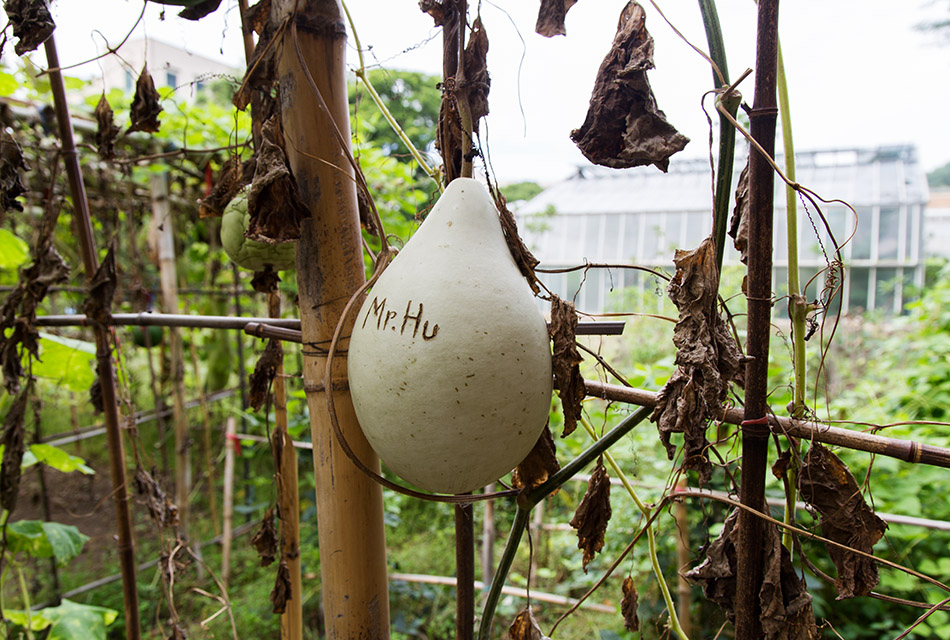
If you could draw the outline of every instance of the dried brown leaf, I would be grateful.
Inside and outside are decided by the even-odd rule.
[[[278,116],[272,116],[262,126],[262,142],[257,158],[254,176],[248,196],[248,209],[250,220],[245,236],[256,241],[274,243],[296,240],[300,238],[300,222],[310,216],[310,210],[300,199],[296,182],[287,163],[284,147],[284,140]]]
[[[518,613],[508,630],[508,636],[509,640],[551,640],[543,634],[537,621],[534,617],[530,606],[527,607]]]
[[[14,48],[15,52],[21,56],[36,49],[48,39],[55,29],[55,24],[52,19],[48,5],[47,0],[4,0],[4,10],[13,29],[13,36],[19,39]]]
[[[244,24],[249,26],[251,30],[259,35],[262,34],[269,18],[271,7],[271,0],[261,0],[254,5],[249,7],[246,12],[244,18]]]
[[[545,426],[537,442],[527,456],[515,469],[512,475],[512,484],[515,488],[522,489],[526,488],[530,490],[543,484],[549,477],[560,469],[556,454],[555,444],[549,427]]]
[[[273,270],[272,266],[268,264],[264,270],[254,272],[251,284],[252,288],[258,292],[267,294],[277,292],[280,279],[279,274]]]
[[[577,531],[578,539],[578,548],[583,550],[582,566],[585,572],[589,563],[602,548],[605,542],[605,534],[612,512],[610,504],[610,479],[601,457],[598,461],[588,483],[588,488],[571,521],[570,525]]]
[[[237,109],[243,111],[251,102],[254,95],[263,96],[274,85],[276,77],[276,53],[279,47],[274,42],[278,26],[270,17],[270,0],[263,0],[248,10],[249,18],[247,22],[259,36],[256,43],[241,85],[232,98],[232,102]],[[265,121],[270,113],[259,119]],[[253,115],[256,121],[259,116],[255,113]]]
[[[104,412],[104,407],[101,383],[100,379],[97,377],[90,386],[89,393],[90,405],[91,403],[95,416]]]
[[[178,525],[178,508],[168,496],[158,480],[139,466],[135,471],[135,482],[138,493],[144,496],[151,517],[158,526],[165,527]]]
[[[824,446],[814,442],[805,456],[799,472],[799,487],[802,499],[820,513],[819,523],[824,537],[852,548],[870,554],[874,545],[883,535],[887,527],[886,523],[876,515],[866,502],[855,479],[844,462]],[[837,576],[835,584],[838,599],[867,595],[877,584],[879,580],[877,564],[873,560],[833,546],[826,547],[837,570]]]
[[[267,400],[268,392],[275,376],[278,368],[282,362],[283,356],[282,349],[279,342],[275,339],[270,339],[255,366],[255,370],[249,377],[249,385],[248,402],[250,407],[255,411],[260,410]]]
[[[489,47],[489,42],[487,34],[480,18],[476,18],[472,26],[464,53],[463,58],[465,85],[462,89],[463,95],[467,97],[472,119],[473,132],[477,133],[479,129],[479,119],[489,114],[488,96],[490,87],[490,78],[487,68],[487,55]]]
[[[434,21],[434,26],[439,27],[445,26],[448,19],[454,23],[457,14],[456,3],[452,0],[419,0],[419,7],[422,12],[428,14]]]
[[[179,12],[178,16],[184,19],[195,21],[199,20],[217,10],[222,0],[205,0],[188,7]]]
[[[83,313],[94,323],[106,324],[110,321],[112,304],[117,282],[117,273],[114,248],[112,246],[98,268],[90,283],[90,290],[88,298],[84,302],[82,308]]]
[[[250,184],[253,178],[256,166],[256,161],[253,157],[243,164],[238,156],[231,156],[221,166],[211,190],[208,196],[199,201],[199,217],[222,217],[228,205],[240,191]]]
[[[569,436],[576,428],[576,424],[581,415],[581,403],[586,393],[583,379],[578,366],[583,359],[577,349],[575,342],[577,318],[573,304],[553,295],[552,299],[550,332],[553,342],[552,369],[562,406],[564,417],[564,426],[561,437]]]
[[[155,88],[153,80],[144,65],[136,83],[136,87],[130,111],[130,117],[131,123],[127,132],[140,131],[154,133],[159,132],[160,124],[158,117],[163,109],[159,103],[160,97]]]
[[[518,232],[516,221],[514,216],[508,208],[506,199],[500,191],[489,185],[490,190],[499,213],[502,229],[510,252],[523,277],[524,277],[535,294],[540,293],[540,285],[534,270],[540,261],[533,255],[524,243]]]
[[[763,580],[759,593],[760,617],[765,637],[769,640],[814,640],[819,637],[811,604],[812,598],[805,589],[804,581],[797,575],[788,552],[781,543],[781,537],[776,527],[768,523],[763,523],[765,536],[762,559]],[[727,518],[720,536],[708,546],[703,563],[684,574],[685,579],[701,586],[707,599],[711,600],[724,610],[728,619],[734,621],[737,564],[736,545],[738,538],[738,511],[734,510]]]
[[[707,420],[718,416],[726,398],[730,381],[742,384],[744,375],[743,356],[718,311],[718,277],[713,239],[709,236],[693,251],[676,251],[674,260],[677,270],[668,288],[669,296],[679,310],[679,318],[674,329],[673,342],[677,349],[676,359],[677,369],[657,396],[657,404],[650,419],[657,424],[659,434],[670,459],[674,458],[675,448],[671,441],[672,433],[684,433],[684,468],[698,470],[702,484],[710,479],[712,469],[706,451],[708,444],[706,435]]]
[[[21,148],[15,138],[0,126],[0,213],[10,210],[23,211],[23,204],[16,199],[27,191],[21,180],[20,171],[27,171],[29,168],[26,162]]]
[[[273,563],[279,552],[279,541],[274,520],[274,510],[272,506],[266,512],[261,522],[260,526],[251,539],[251,543],[257,552],[261,560],[261,566],[267,566]]]
[[[740,255],[740,259],[743,264],[747,264],[748,258],[749,234],[749,165],[748,160],[740,174],[736,188],[735,199],[736,203],[730,223],[729,235],[734,239],[734,244]]]
[[[270,596],[273,607],[273,613],[277,614],[281,614],[285,613],[287,602],[293,598],[289,566],[286,560],[282,559],[279,564],[277,573],[275,579],[275,584]]]
[[[24,425],[27,402],[31,388],[28,384],[15,398],[10,406],[4,419],[3,426],[2,442],[4,446],[2,461],[0,465],[0,506],[10,512],[14,511],[17,503],[18,491],[21,474],[21,465],[25,450],[25,429]]]
[[[541,35],[549,38],[558,35],[566,35],[565,18],[567,13],[578,0],[542,0],[536,24],[536,32]]]
[[[631,0],[622,11],[614,40],[609,52],[599,68],[586,119],[582,126],[571,133],[571,137],[583,154],[593,163],[614,168],[623,168],[653,164],[663,171],[667,170],[670,156],[684,148],[689,140],[668,123],[663,112],[658,107],[647,77],[647,71],[653,68],[653,40],[645,27],[645,13],[640,5]]]
[[[95,141],[99,156],[103,159],[110,159],[114,158],[115,154],[114,144],[121,129],[114,124],[114,112],[105,96],[105,92],[103,92],[95,109],[95,114],[97,122],[97,130],[95,136]]]
[[[639,631],[639,619],[637,614],[638,600],[639,596],[635,585],[631,576],[626,576],[622,584],[622,589],[621,612],[624,622],[624,628],[628,631],[635,632]]]

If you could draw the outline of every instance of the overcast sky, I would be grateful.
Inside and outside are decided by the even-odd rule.
[[[796,147],[805,150],[911,143],[916,145],[925,171],[950,161],[950,40],[915,30],[917,24],[947,13],[946,5],[928,0],[788,0],[780,4],[780,32],[788,77]],[[492,78],[487,140],[493,166],[501,184],[527,179],[547,184],[569,176],[577,165],[587,163],[568,137],[583,122],[597,68],[609,48],[624,0],[580,0],[567,15],[567,36],[546,39],[534,33],[538,0],[482,0],[481,12],[490,41],[489,68]],[[655,67],[649,76],[660,107],[673,125],[693,140],[680,155],[704,158],[708,153],[708,126],[699,99],[713,84],[708,64],[674,33],[649,0],[644,0],[648,29],[656,40]],[[390,68],[440,73],[442,39],[428,16],[419,12],[417,0],[348,0],[364,47],[371,47],[367,61]],[[88,57],[105,48],[102,36],[115,45],[131,28],[143,5],[137,0],[56,0],[53,5],[61,61],[65,64]],[[223,0],[221,10],[196,25],[176,18],[176,7],[169,7],[162,22],[160,6],[150,4],[135,36],[155,38],[237,66],[244,64],[236,0]],[[756,6],[752,0],[718,0],[729,58],[729,72],[733,79],[754,63]],[[686,0],[656,0],[671,22],[695,45],[707,48],[697,2]],[[753,80],[751,75],[739,88],[751,103]],[[74,73],[87,76],[100,73],[94,63]],[[355,50],[351,49],[350,64],[356,64]]]

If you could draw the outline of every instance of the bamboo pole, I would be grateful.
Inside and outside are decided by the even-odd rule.
[[[482,582],[488,585],[492,580],[494,568],[494,544],[496,537],[496,530],[494,514],[494,500],[485,500],[484,505],[482,531],[481,548]],[[484,488],[484,493],[493,493],[495,490],[495,484],[493,483]]]
[[[352,464],[334,438],[324,393],[333,394],[340,429],[359,459],[378,470],[379,463],[359,427],[348,390],[344,340],[326,380],[326,352],[347,301],[365,280],[354,176],[349,157],[349,121],[345,58],[345,24],[338,0],[276,0],[272,16],[278,20],[290,20],[279,49],[277,70],[286,153],[303,201],[310,206],[312,217],[303,221],[297,249],[297,276],[303,341],[303,373],[312,431],[324,615],[327,639],[389,638],[389,605],[381,487]],[[350,321],[342,334],[349,336]]]
[[[154,364],[150,332],[146,330],[144,334],[146,345],[146,356],[149,374],[150,389],[153,393],[155,413],[157,423],[161,465],[163,478],[167,481],[169,469],[169,465],[166,439],[167,437],[167,430],[164,417],[165,411],[165,405],[164,398],[160,392]]]
[[[117,549],[123,586],[123,599],[127,640],[139,640],[140,629],[132,521],[126,483],[124,447],[119,425],[119,416],[108,330],[105,326],[97,324],[93,328],[95,337],[97,369],[102,395],[103,411],[107,430],[109,459],[117,526]],[[49,78],[52,91],[64,165],[67,175],[74,208],[73,228],[78,236],[87,284],[91,282],[99,267],[85,187],[73,137],[70,115],[54,37],[50,36],[44,44],[49,68]]]
[[[184,366],[181,333],[173,326],[169,332],[169,342],[173,404],[173,418],[175,453],[175,501],[178,507],[179,529],[186,537],[189,527],[189,501],[191,482],[190,442],[184,407]],[[152,203],[153,225],[157,224],[159,229],[158,244],[158,253],[163,305],[167,313],[177,313],[179,309],[177,275],[174,241],[174,227],[168,200],[167,173],[153,173],[150,177]]]
[[[744,419],[740,426],[742,434],[742,471],[739,491],[741,504],[760,512],[765,508],[765,481],[768,463],[769,422],[768,390],[769,337],[771,316],[772,230],[774,176],[766,157],[752,151],[749,162],[749,236],[747,297],[748,325],[746,352],[751,359],[746,368]],[[771,158],[774,154],[775,130],[777,115],[776,87],[778,0],[760,0],[758,6],[756,67],[753,109],[749,113],[752,137]],[[736,640],[752,640],[761,636],[759,597],[763,568],[763,546],[765,523],[752,512],[742,509],[738,516],[738,529],[735,610]]]
[[[213,531],[217,535],[221,534],[218,512],[212,449],[212,434],[211,417],[205,393],[200,393],[198,398],[201,411],[203,427],[202,433],[203,437],[204,474],[208,492],[209,508]],[[196,342],[193,335],[190,344],[190,351],[191,361],[197,386],[201,388],[201,380]]]
[[[221,541],[222,545],[221,558],[222,563],[221,574],[221,581],[226,587],[229,583],[230,573],[230,560],[231,554],[234,504],[233,497],[235,450],[236,419],[232,416],[227,418],[226,424],[225,457],[223,477],[223,521]]]
[[[685,578],[683,574],[691,563],[692,557],[689,535],[688,509],[684,500],[680,499],[675,501],[673,509],[673,514],[677,530],[676,544],[677,552],[677,578],[678,588],[677,615],[683,632],[687,638],[692,635],[692,629],[690,613],[691,603],[691,585]],[[681,491],[687,489],[687,478],[682,474],[676,484],[676,490]]]

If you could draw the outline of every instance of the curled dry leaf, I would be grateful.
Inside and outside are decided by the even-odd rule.
[[[266,512],[261,522],[260,526],[251,539],[251,543],[257,552],[261,560],[261,566],[268,566],[273,563],[279,552],[279,541],[274,520],[274,510],[272,506]]]
[[[423,13],[427,13],[434,21],[434,25],[437,27],[445,26],[447,20],[453,20],[457,14],[456,3],[451,0],[419,0],[419,8]]]
[[[276,54],[278,47],[274,45],[274,39],[278,29],[278,24],[270,19],[271,11],[271,0],[262,0],[247,10],[243,24],[248,25],[259,35],[252,56],[247,65],[247,70],[241,86],[232,97],[232,102],[237,109],[242,111],[250,104],[255,93],[262,99],[268,94],[276,79]],[[256,121],[259,113],[253,114]],[[266,111],[271,111],[269,106]],[[266,116],[260,120],[266,120]]]
[[[508,630],[508,636],[509,640],[551,640],[543,634],[537,621],[534,617],[530,605],[518,613]]]
[[[23,155],[22,150],[15,138],[0,126],[0,213],[10,210],[23,211],[23,204],[16,199],[27,191],[22,183],[20,175],[21,170],[25,171],[29,169]]]
[[[25,450],[25,430],[24,425],[27,401],[31,387],[27,385],[16,397],[8,410],[3,422],[2,443],[4,447],[0,469],[0,506],[10,512],[16,509],[22,461]]]
[[[103,92],[95,109],[95,114],[97,122],[97,130],[95,136],[95,142],[99,156],[103,159],[110,159],[114,158],[115,154],[114,144],[121,129],[114,124],[114,112],[105,96],[105,92]]]
[[[97,415],[104,412],[104,407],[101,383],[100,379],[97,377],[92,383],[89,389],[89,399],[93,409],[94,414]]]
[[[89,295],[82,305],[82,311],[92,323],[107,324],[111,316],[111,310],[117,282],[117,273],[114,248],[112,246],[98,268],[90,283],[90,290]]]
[[[13,36],[19,39],[14,48],[16,54],[21,56],[36,49],[48,39],[55,29],[55,24],[52,19],[49,9],[47,0],[4,0],[4,10],[13,29]]]
[[[490,86],[490,77],[487,70],[487,55],[489,47],[489,42],[487,34],[481,20],[477,18],[473,23],[463,57],[465,86],[461,87],[468,102],[471,114],[473,132],[477,133],[479,129],[479,119],[489,114],[488,97]]]
[[[588,483],[588,488],[571,521],[570,525],[577,531],[578,539],[578,548],[583,550],[582,566],[585,572],[589,563],[602,548],[605,542],[605,534],[612,512],[610,504],[610,478],[600,457]]]
[[[872,553],[874,544],[882,537],[887,527],[886,523],[877,516],[866,502],[855,479],[846,465],[826,447],[814,442],[803,460],[799,473],[799,488],[802,499],[820,513],[819,523],[824,537],[866,553]],[[839,599],[867,595],[879,582],[877,565],[873,560],[833,546],[826,546],[837,571],[835,586]]]
[[[624,622],[624,628],[628,631],[635,632],[639,631],[639,619],[637,614],[638,600],[638,592],[631,576],[626,576],[622,584],[622,589],[621,612]]]
[[[249,386],[248,403],[253,410],[258,411],[265,404],[270,386],[282,361],[283,355],[282,349],[278,340],[270,339],[255,366],[255,370],[249,377]]]
[[[140,131],[154,133],[159,132],[160,124],[158,117],[163,109],[159,103],[160,97],[155,88],[153,80],[144,65],[136,83],[136,87],[130,111],[130,117],[131,123],[127,132]]]
[[[562,405],[564,417],[564,428],[561,435],[562,438],[571,434],[576,428],[576,424],[581,415],[581,403],[586,393],[583,379],[578,366],[582,360],[575,343],[575,337],[577,318],[573,304],[553,295],[552,299],[550,331],[553,343],[552,369]]]
[[[674,329],[673,342],[677,349],[676,359],[677,369],[657,396],[657,403],[650,419],[657,424],[660,436],[670,459],[674,458],[675,446],[671,442],[672,433],[684,433],[684,468],[698,470],[702,484],[711,478],[712,467],[706,452],[708,445],[706,434],[707,421],[718,416],[726,397],[730,381],[742,384],[744,377],[743,356],[718,311],[718,273],[716,265],[714,244],[710,236],[693,251],[676,251],[674,260],[677,270],[668,288],[670,298],[678,308],[679,316]]]
[[[252,288],[258,292],[268,294],[277,291],[280,278],[277,273],[269,263],[264,270],[255,271],[251,283]]]
[[[253,157],[243,164],[237,155],[229,157],[222,165],[218,173],[209,195],[199,201],[199,217],[222,217],[228,205],[241,190],[251,183],[256,169],[256,161]]]
[[[542,0],[536,24],[536,32],[541,35],[549,38],[558,35],[566,35],[565,18],[567,13],[578,0]]]
[[[614,168],[623,168],[653,164],[663,171],[667,170],[670,156],[684,148],[689,140],[668,123],[663,112],[658,107],[647,77],[647,70],[654,68],[653,55],[654,43],[645,26],[645,12],[639,4],[631,0],[622,11],[616,34],[609,52],[599,68],[586,119],[582,126],[571,133],[571,137],[583,154],[593,163]]]
[[[262,142],[257,157],[254,175],[248,196],[248,209],[250,220],[245,236],[256,241],[274,243],[296,240],[300,238],[300,221],[310,216],[310,210],[300,199],[296,182],[289,168],[284,150],[284,140],[278,116],[272,116],[262,126]]]
[[[515,488],[531,490],[543,484],[549,477],[560,469],[556,454],[555,444],[549,426],[545,426],[537,442],[527,456],[515,469],[512,475],[512,484]]]
[[[765,538],[762,555],[763,581],[759,593],[760,617],[765,637],[769,640],[816,640],[819,636],[812,609],[811,597],[805,589],[804,581],[797,575],[787,550],[781,543],[781,537],[776,527],[764,522]],[[734,622],[737,560],[736,545],[738,538],[738,511],[734,510],[727,518],[720,536],[707,547],[706,556],[701,564],[683,575],[686,579],[702,587],[704,595],[723,609],[729,620]]]
[[[136,488],[139,494],[144,496],[151,518],[161,527],[174,526],[178,524],[178,509],[156,479],[149,473],[139,466],[134,475]]]
[[[735,193],[735,205],[730,223],[729,234],[734,240],[734,244],[740,255],[740,259],[743,264],[747,264],[748,260],[749,230],[749,165],[748,160],[740,174]]]
[[[514,216],[508,208],[506,199],[500,190],[495,189],[493,185],[489,184],[489,188],[499,214],[502,228],[509,250],[519,270],[535,294],[540,293],[540,285],[534,270],[540,261],[532,254],[523,241],[519,234]]]
[[[287,561],[282,559],[279,564],[274,587],[270,595],[270,599],[273,606],[273,613],[278,614],[283,614],[286,610],[287,602],[293,598],[289,565]]]
[[[222,0],[204,0],[186,8],[179,12],[178,16],[186,20],[196,21],[201,19],[218,9]]]

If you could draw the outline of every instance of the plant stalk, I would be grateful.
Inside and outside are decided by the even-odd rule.
[[[472,640],[474,631],[475,605],[474,516],[472,503],[461,503],[454,505],[456,540],[456,603],[457,607],[456,640]]]
[[[740,503],[758,512],[765,507],[765,480],[768,463],[768,388],[769,334],[771,318],[772,228],[774,176],[768,160],[759,152],[753,151],[749,163],[750,203],[748,277],[747,293],[748,317],[747,353],[751,358],[746,371],[744,420],[742,424],[742,472],[740,490]],[[777,116],[776,87],[778,0],[759,0],[754,105],[750,112],[751,134],[770,158],[774,156],[775,124]],[[754,640],[762,635],[758,603],[762,577],[764,523],[751,512],[744,510],[739,513],[738,527],[736,604],[735,611],[736,640]]]
[[[127,640],[139,640],[140,629],[133,533],[127,488],[124,447],[119,426],[119,416],[108,328],[97,323],[93,328],[95,337],[97,368],[102,395],[103,410],[106,428],[117,532],[117,549],[122,577]],[[87,283],[91,281],[99,268],[88,203],[78,155],[74,141],[64,82],[61,72],[54,36],[49,36],[44,45],[50,70],[49,75],[61,145],[61,151],[67,175],[74,208],[74,231],[78,235]]]
[[[32,618],[31,603],[29,595],[29,591],[26,583],[24,573],[20,564],[15,564],[15,568],[22,599],[24,604],[24,609],[27,621],[25,632],[26,637],[30,640],[34,640],[35,637],[32,630]]]

